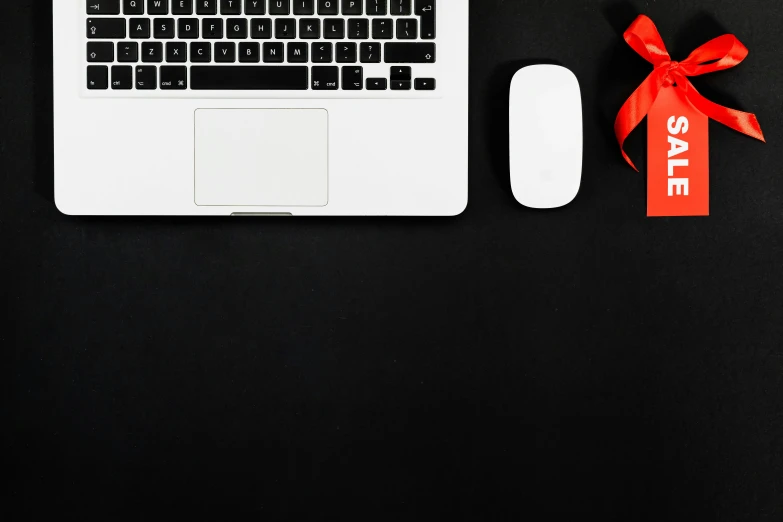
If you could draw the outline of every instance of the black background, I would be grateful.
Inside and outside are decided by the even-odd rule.
[[[517,520],[530,519],[665,520],[771,521],[783,519],[783,197],[781,32],[783,8],[778,0],[665,1],[473,0],[471,7],[470,205],[462,216],[451,219],[259,219],[83,218],[61,216],[52,202],[51,1],[4,0],[0,8],[1,216],[3,273],[2,381],[3,509],[17,511],[13,519],[44,519],[44,512],[104,520],[244,519],[309,520],[361,517],[367,520]],[[645,219],[645,178],[623,163],[611,130],[619,106],[651,69],[622,42],[621,32],[641,11],[653,17],[676,60],[723,32],[734,32],[752,51],[740,67],[693,81],[710,100],[759,114],[767,145],[711,123],[711,218]],[[513,201],[507,180],[507,86],[519,64],[552,60],[573,69],[582,83],[586,130],[584,182],[576,202],[550,213],[525,210]],[[628,149],[639,165],[644,165],[645,130],[640,129]],[[128,153],[143,153],[143,135]]]

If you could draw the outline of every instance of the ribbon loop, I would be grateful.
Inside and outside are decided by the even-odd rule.
[[[615,122],[615,131],[623,156],[630,165],[638,171],[623,149],[625,140],[647,115],[661,89],[670,87],[683,89],[686,98],[703,114],[737,131],[765,142],[758,120],[755,115],[720,106],[702,97],[686,77],[707,74],[734,67],[743,61],[748,55],[748,50],[734,35],[724,35],[716,38],[697,48],[682,62],[672,61],[658,30],[650,18],[640,14],[624,34],[624,39],[637,53],[654,66],[654,70],[626,101],[620,111]]]
[[[666,49],[664,42],[655,25],[650,18],[642,15],[635,20],[624,34],[625,41],[639,54],[649,62],[656,66],[665,61],[670,61],[670,57]]]

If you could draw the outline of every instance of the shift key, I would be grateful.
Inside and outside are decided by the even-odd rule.
[[[91,18],[87,20],[87,38],[94,39],[122,39],[126,38],[126,20],[123,18]]]
[[[435,43],[419,43],[398,42],[394,43],[386,43],[384,47],[385,63],[435,63],[436,59],[435,48]]]

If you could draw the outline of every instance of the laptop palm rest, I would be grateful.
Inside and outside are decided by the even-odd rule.
[[[195,113],[195,128],[194,139],[195,203],[200,206],[325,206],[328,201],[328,112],[324,109],[197,109]]]

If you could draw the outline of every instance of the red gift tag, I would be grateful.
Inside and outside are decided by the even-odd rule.
[[[679,88],[668,87],[661,90],[648,114],[648,217],[675,216],[709,216],[709,164],[708,117],[696,110]]]

